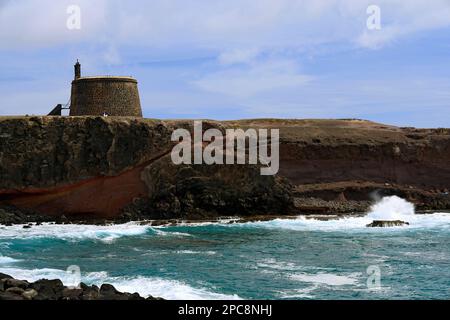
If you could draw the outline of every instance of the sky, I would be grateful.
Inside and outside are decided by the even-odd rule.
[[[83,75],[115,75],[134,76],[138,81],[144,116],[150,118],[205,118],[218,120],[252,118],[357,118],[401,126],[430,127],[450,127],[450,0],[223,0],[155,0],[149,1],[127,0],[0,0],[0,115],[47,114],[56,104],[69,102],[74,61],[80,59]],[[368,28],[367,21],[371,21],[373,11],[366,10],[374,4],[380,9],[380,29]],[[75,5],[79,10],[79,25],[73,28],[74,11],[67,10]]]

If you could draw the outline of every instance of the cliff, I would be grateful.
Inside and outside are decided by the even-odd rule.
[[[429,129],[399,128],[360,120],[249,120],[222,122],[204,121],[204,129],[213,127],[223,131],[227,128],[280,128],[280,172],[275,176],[261,176],[257,165],[173,165],[169,156],[174,144],[169,140],[174,129],[183,128],[193,131],[192,121],[167,121],[131,118],[73,117],[2,117],[0,121],[0,205],[5,213],[17,210],[28,213],[82,218],[165,219],[175,218],[200,219],[226,215],[285,215],[303,213],[347,213],[365,210],[377,196],[395,194],[415,202],[419,209],[450,209],[450,198],[448,194],[450,187],[450,129]]]

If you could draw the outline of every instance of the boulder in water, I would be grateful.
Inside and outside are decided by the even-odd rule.
[[[374,221],[366,226],[367,227],[389,227],[404,226],[409,225],[409,223],[404,221],[398,220],[374,220]]]

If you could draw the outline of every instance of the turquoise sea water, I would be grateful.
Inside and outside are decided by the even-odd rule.
[[[366,223],[373,221],[371,217],[351,218],[327,221],[307,220],[303,218],[239,224],[222,223],[157,227],[142,226],[136,223],[112,226],[46,225],[25,229],[20,226],[0,227],[0,271],[22,279],[59,278],[69,285],[74,278],[64,270],[72,264],[81,268],[81,281],[88,283],[111,283],[121,290],[173,299],[416,299],[450,299],[450,213],[436,213],[431,215],[408,215],[410,226],[385,229],[365,228]],[[367,281],[369,276],[366,270],[370,267],[380,271],[381,287],[368,288]]]

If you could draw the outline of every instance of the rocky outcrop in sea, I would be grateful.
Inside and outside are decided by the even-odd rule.
[[[398,220],[374,220],[373,222],[367,225],[367,227],[371,228],[375,228],[379,227],[384,228],[394,227],[405,226],[409,225],[409,223],[404,221]]]

